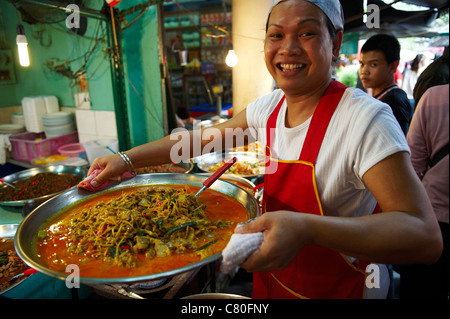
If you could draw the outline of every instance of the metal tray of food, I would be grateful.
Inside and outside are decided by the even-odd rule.
[[[7,224],[3,225],[0,225],[0,251],[14,250],[14,238],[16,231],[18,227],[18,224]],[[13,277],[13,276],[22,272],[30,268],[25,264],[19,261],[19,266],[15,272],[11,273],[5,277],[2,276],[0,279],[0,295],[4,294],[17,286],[29,277],[23,276],[17,279],[12,283],[5,283]],[[4,272],[2,270],[0,273]]]
[[[86,176],[87,172],[87,168],[81,167],[69,166],[57,165],[55,166],[48,166],[33,168],[21,171],[7,176],[2,178],[6,182],[13,184],[21,180],[24,180],[41,173],[69,174],[80,177],[82,181]],[[65,189],[58,192],[34,198],[26,199],[22,200],[0,201],[0,205],[9,206],[23,206],[27,203],[41,203],[60,193],[61,193],[67,190]],[[4,185],[0,185],[0,192],[8,186]],[[71,187],[73,188],[77,186]]]
[[[265,159],[263,154],[254,152],[237,152],[230,150],[226,150],[223,152],[219,152],[207,154],[194,158],[194,162],[196,162],[199,169],[209,173],[213,172],[225,162],[234,157],[238,158],[236,162],[226,174],[230,174],[245,177],[256,177],[264,174],[265,166]]]
[[[161,185],[191,185],[202,187],[202,183],[208,178],[205,176],[190,174],[181,174],[158,173],[154,174],[146,174],[138,175],[133,178],[120,182],[114,182],[107,186],[104,190],[94,193],[78,189],[72,189],[54,197],[40,205],[29,214],[25,218],[19,226],[14,239],[16,250],[21,259],[31,267],[42,273],[52,277],[64,280],[68,275],[63,273],[57,272],[45,266],[37,255],[33,243],[40,228],[57,215],[61,210],[67,206],[73,206],[111,191],[144,186]],[[187,266],[160,273],[156,273],[140,276],[133,276],[117,278],[93,278],[81,277],[80,282],[87,284],[107,284],[141,282],[150,281],[174,276],[186,272],[191,271],[215,261],[219,260],[221,256],[221,251],[219,253]],[[244,206],[247,211],[249,220],[258,216],[259,206],[255,198],[250,194],[234,184],[220,180],[216,180],[210,188],[234,198]]]

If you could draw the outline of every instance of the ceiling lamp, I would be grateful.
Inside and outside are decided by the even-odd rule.
[[[24,28],[21,24],[18,24],[17,29],[17,34],[16,41],[18,48],[19,61],[20,65],[24,67],[29,67],[30,63],[27,44],[27,39],[25,35]]]
[[[226,63],[229,67],[233,67],[237,65],[238,61],[238,57],[232,47],[228,52],[227,56],[225,61]]]

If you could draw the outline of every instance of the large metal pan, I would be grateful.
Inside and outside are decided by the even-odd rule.
[[[96,193],[92,193],[83,190],[75,189],[65,192],[47,201],[39,206],[28,215],[22,222],[17,230],[14,241],[16,250],[21,259],[31,267],[47,275],[64,280],[69,274],[58,273],[44,266],[36,254],[35,245],[36,234],[42,225],[48,223],[52,218],[56,217],[63,208],[77,204],[96,197],[107,192],[128,188],[143,186],[179,184],[188,185],[192,185],[201,187],[207,176],[203,176],[191,174],[181,174],[157,173],[138,175],[133,178],[120,183],[114,182],[100,192]],[[190,265],[166,272],[133,277],[113,278],[93,278],[81,277],[80,282],[87,284],[103,284],[126,283],[148,281],[169,277],[185,272],[193,270],[220,259],[221,253],[215,255]],[[258,203],[255,198],[241,188],[231,183],[222,180],[218,180],[209,188],[233,197],[243,205],[247,210],[249,219],[256,217],[258,214]]]
[[[81,178],[81,180],[85,178],[88,170],[84,167],[67,166],[59,165],[53,166],[48,166],[33,168],[21,171],[7,176],[2,178],[5,182],[14,183],[20,180],[26,179],[41,173],[69,174],[77,176]],[[67,190],[61,190],[63,191],[52,194],[48,194],[40,197],[30,199],[14,201],[0,201],[0,205],[11,206],[23,206],[28,203],[41,203],[58,194]],[[0,189],[7,186],[3,184]]]

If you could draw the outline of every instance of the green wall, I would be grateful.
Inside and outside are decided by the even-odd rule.
[[[127,94],[128,114],[130,121],[130,129],[135,133],[131,141],[133,145],[138,145],[164,137],[162,100],[160,78],[161,78],[159,58],[158,35],[158,20],[156,6],[151,6],[139,19],[123,32],[123,44],[124,64],[127,75],[125,79]],[[136,1],[126,1],[127,8],[144,1]],[[127,21],[131,22],[139,12],[134,15],[127,16]],[[121,2],[118,8],[124,7],[126,2]]]
[[[95,39],[102,35],[86,66],[90,98],[93,110],[111,111],[115,110],[111,69],[106,22],[88,17],[86,35],[80,36],[66,28],[65,21],[49,24],[30,24],[20,21],[24,27],[29,45],[31,65],[26,68],[20,66],[17,58],[16,29],[18,22],[14,6],[9,1],[1,0],[0,6],[7,46],[12,51],[16,80],[15,84],[0,84],[0,107],[21,105],[22,97],[40,95],[56,95],[61,106],[75,107],[74,93],[80,92],[76,81],[46,68],[46,63],[53,61],[71,61],[70,66],[72,73],[80,68],[84,62],[83,56],[95,45]],[[164,137],[162,103],[158,43],[158,19],[156,7],[151,5],[137,21],[123,32],[122,44],[124,69],[126,74],[124,78],[128,119],[132,147]],[[130,0],[121,2],[116,8],[120,10],[127,9],[137,4],[144,4],[147,0]],[[104,1],[87,1],[90,9],[100,9]],[[128,22],[132,22],[140,11],[137,9],[136,13],[125,17]],[[118,117],[117,121],[126,121]],[[51,9],[46,9],[51,16]]]
[[[89,18],[85,36],[79,36],[64,26],[66,22],[47,24],[30,24],[20,21],[24,28],[28,43],[30,59],[30,66],[26,68],[20,66],[17,56],[16,35],[16,27],[18,23],[16,11],[13,5],[6,1],[0,1],[0,6],[4,23],[4,33],[6,37],[8,47],[13,53],[16,78],[16,84],[0,85],[0,106],[20,105],[23,97],[41,95],[55,95],[58,99],[61,106],[70,107],[75,107],[74,94],[79,91],[75,81],[46,67],[46,63],[52,62],[63,63],[67,61],[73,61],[67,65],[72,73],[76,72],[84,63],[83,57],[93,46],[95,41],[91,39],[95,36],[99,24],[106,30],[105,22]],[[104,42],[100,42],[88,62],[86,70],[88,80],[92,109],[112,111],[114,107],[112,94],[110,69],[108,56],[103,51],[107,46],[106,37]]]

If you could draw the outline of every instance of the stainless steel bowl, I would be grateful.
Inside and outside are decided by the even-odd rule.
[[[69,174],[77,176],[83,179],[85,178],[87,173],[88,169],[83,167],[57,165],[55,166],[48,166],[33,168],[21,171],[7,176],[2,178],[5,182],[14,183],[20,180],[26,179],[41,173]],[[11,206],[23,206],[27,203],[41,203],[60,193],[61,193],[67,190],[63,190],[59,192],[39,197],[30,199],[14,201],[0,201],[0,205]],[[3,185],[0,189],[7,186]],[[75,186],[71,188],[77,188]]]
[[[52,198],[39,206],[28,215],[24,219],[17,230],[15,237],[15,248],[20,258],[31,267],[45,274],[55,278],[64,279],[70,274],[60,273],[52,270],[43,265],[36,253],[35,244],[36,235],[41,226],[45,225],[66,207],[75,205],[98,196],[105,193],[122,189],[142,186],[179,184],[199,186],[200,188],[207,177],[193,174],[182,174],[156,173],[139,175],[133,178],[120,183],[114,182],[100,192],[94,193],[78,189],[72,189]],[[190,265],[166,272],[133,277],[111,278],[95,278],[81,277],[80,282],[88,284],[126,283],[148,281],[169,277],[185,272],[193,270],[220,259],[221,253],[215,255]],[[209,188],[230,196],[234,198],[244,206],[247,210],[249,219],[256,217],[259,209],[258,203],[255,198],[241,188],[231,183],[222,180],[218,180]]]

